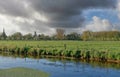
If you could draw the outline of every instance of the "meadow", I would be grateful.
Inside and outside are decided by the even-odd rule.
[[[0,41],[0,53],[4,53],[8,52],[12,54],[31,56],[42,56],[40,55],[50,56],[66,58],[82,59],[89,60],[93,60],[102,61],[113,62],[120,63],[120,41]]]

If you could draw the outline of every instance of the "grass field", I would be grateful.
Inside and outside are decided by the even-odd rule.
[[[51,48],[52,47],[53,48],[57,48],[55,47],[60,48],[64,47],[64,43],[65,44],[68,46],[66,47],[70,49],[81,48],[79,49],[88,48],[93,48],[97,49],[95,48],[99,49],[97,48],[104,49],[120,49],[120,41],[0,41],[0,46],[15,46],[24,47],[25,45],[29,46],[38,47],[38,46],[42,48],[44,47]]]
[[[98,59],[105,60],[120,60],[120,41],[0,41],[0,51],[8,51],[12,52],[12,51],[17,53],[22,52],[24,55],[24,52],[27,52],[27,54],[32,54],[30,55],[35,54],[44,55],[61,56],[70,57],[81,58],[79,57],[84,58]]]

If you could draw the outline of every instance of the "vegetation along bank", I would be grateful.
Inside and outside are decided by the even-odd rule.
[[[98,41],[100,42],[94,41],[86,41],[88,42],[80,41],[0,41],[0,51],[1,55],[3,53],[15,54],[19,55],[34,56],[38,56],[38,57],[43,55],[48,56],[56,57],[67,58],[77,59],[94,60],[98,61],[111,62],[120,63],[120,41]]]

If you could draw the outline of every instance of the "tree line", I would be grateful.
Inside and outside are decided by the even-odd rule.
[[[52,36],[41,34],[37,34],[35,31],[34,34],[29,33],[24,35],[20,32],[16,32],[8,36],[6,34],[4,30],[3,31],[0,35],[0,40],[74,40],[89,41],[119,41],[120,39],[120,32],[118,31],[105,31],[95,32],[89,31],[85,31],[81,34],[79,34],[75,32],[69,33],[70,34],[65,34],[65,30],[63,29],[56,29],[56,34]]]
[[[82,39],[85,41],[93,41],[91,40],[96,41],[119,41],[120,39],[120,32],[118,31],[104,31],[96,32],[88,31],[84,31],[82,35]]]

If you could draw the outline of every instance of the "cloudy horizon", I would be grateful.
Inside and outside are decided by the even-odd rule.
[[[120,0],[4,0],[0,0],[0,31],[1,33],[4,27],[8,35],[15,32],[21,32],[24,34],[28,33],[32,33],[35,31],[38,33],[51,35],[55,33],[56,28],[62,28],[66,30],[66,33],[74,32],[81,33],[81,32],[86,30],[95,31],[103,31],[116,30],[120,30],[120,7]]]

